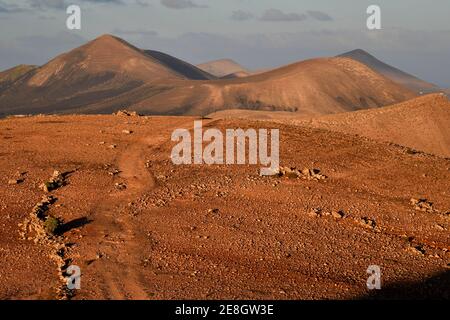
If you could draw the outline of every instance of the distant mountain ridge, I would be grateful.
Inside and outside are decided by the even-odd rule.
[[[238,63],[233,60],[229,59],[222,59],[218,60],[211,61],[197,65],[197,67],[219,78],[232,78],[232,75],[236,75],[237,78],[240,75],[250,75],[251,73],[250,71],[242,66]]]
[[[188,79],[195,80],[210,80],[217,78],[213,75],[204,71],[199,68],[179,59],[173,57],[165,53],[153,50],[144,50],[145,53],[171,69],[174,70]]]
[[[358,61],[364,64],[394,81],[412,90],[417,93],[423,94],[437,92],[441,90],[437,85],[424,81],[416,77],[401,70],[391,66],[379,60],[375,57],[367,52],[361,49],[357,49],[340,55],[337,57],[345,57],[353,59]]]
[[[80,47],[58,56],[41,67],[32,68],[22,74],[13,82],[0,87],[0,114],[47,113],[109,113],[125,108],[147,114],[190,115],[204,115],[225,109],[240,109],[295,112],[304,115],[334,113],[380,107],[413,98],[417,95],[356,60],[342,57],[314,59],[299,62],[258,74],[241,77],[244,71],[239,71],[228,79],[221,79],[184,61],[158,51],[140,49],[119,38],[109,35],[103,35]],[[230,59],[225,65],[237,66]]]

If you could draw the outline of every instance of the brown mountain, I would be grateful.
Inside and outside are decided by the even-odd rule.
[[[335,113],[383,106],[406,100],[416,96],[414,93],[377,73],[355,60],[344,58],[323,58],[300,62],[261,74],[239,79],[222,80],[207,82],[191,83],[168,90],[139,103],[135,107],[140,111],[145,112],[147,106],[151,104],[159,112],[183,114],[207,114],[221,110],[230,109],[244,109],[270,111],[288,111],[306,115]],[[180,108],[167,110],[169,98],[172,104]]]
[[[240,75],[245,74],[249,75],[251,72],[236,62],[230,59],[219,59],[221,60],[216,60],[197,65],[199,68],[215,76],[220,78],[225,77],[231,78],[233,74]]]
[[[357,49],[340,55],[339,57],[345,57],[353,59],[358,61],[366,65],[371,68],[377,72],[382,74],[392,80],[412,90],[417,93],[428,93],[437,92],[441,90],[437,85],[424,81],[414,76],[396,68],[389,65],[379,60],[375,57],[367,52],[361,49]]]
[[[20,78],[36,68],[36,66],[32,65],[19,65],[4,71],[0,72],[0,91],[2,86],[5,87],[12,84],[14,82]]]
[[[122,107],[114,101],[124,95],[131,95],[133,91],[141,87],[145,84],[155,84],[164,81],[172,81],[191,79],[208,79],[212,77],[195,67],[169,56],[141,50],[118,38],[108,35],[104,35],[78,48],[57,57],[42,67],[34,69],[9,87],[4,88],[0,93],[1,113],[26,113],[75,111],[79,108],[84,107],[88,108],[101,101],[105,102],[109,109]]]
[[[145,50],[145,53],[152,58],[156,60],[161,64],[173,70],[182,75],[187,79],[196,80],[209,80],[216,79],[215,76],[204,71],[199,68],[179,59],[173,57],[167,54],[158,51],[150,50]]]
[[[300,62],[260,74],[242,78],[211,80],[212,76],[180,60],[159,52],[139,49],[116,37],[105,35],[94,40],[81,47],[59,56],[43,66],[32,70],[0,91],[0,113],[6,114],[23,113],[108,113],[124,108],[139,111],[146,114],[186,114],[205,115],[216,111],[228,109],[242,109],[299,112],[297,114],[325,114],[384,106],[413,98],[415,94],[402,86],[377,73],[363,64],[349,58],[332,58],[316,59]]]
[[[314,127],[327,129],[352,134],[356,134],[378,140],[391,142],[418,150],[450,158],[450,101],[442,94],[432,94],[417,98],[398,104],[373,110],[366,110],[341,114],[321,116],[307,121],[303,121],[303,123]]]

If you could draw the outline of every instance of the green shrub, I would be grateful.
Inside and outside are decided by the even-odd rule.
[[[61,221],[57,218],[50,216],[48,216],[45,221],[44,223],[44,227],[46,232],[51,235],[56,235],[58,232],[61,226]]]

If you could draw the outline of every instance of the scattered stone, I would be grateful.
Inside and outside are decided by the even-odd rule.
[[[426,212],[430,212],[430,213],[435,211],[433,207],[433,203],[428,201],[427,199],[416,199],[412,198],[410,201],[411,205],[414,206],[414,209],[420,211]]]
[[[122,133],[127,134],[131,134],[134,132],[130,130],[122,130]]]
[[[108,172],[108,174],[112,176],[114,176],[120,173],[121,172],[117,169],[114,169]]]
[[[320,208],[313,208],[309,213],[308,211],[308,215],[312,217],[329,217],[331,216],[336,219],[341,219],[345,217],[345,214],[343,210],[338,211],[334,211],[328,212],[330,211],[324,211]]]
[[[416,254],[424,255],[426,252],[426,251],[423,245],[419,244],[417,245],[411,245],[409,248],[410,251]]]
[[[154,206],[159,207],[165,207],[167,205],[167,201],[163,199],[157,199],[153,204]]]
[[[132,117],[141,116],[136,112],[134,111],[122,110],[117,111],[119,112],[113,113],[113,115],[120,116],[134,116]]]
[[[419,154],[420,152],[411,148],[404,148],[404,153],[408,154],[413,155]]]
[[[115,188],[119,190],[125,190],[127,188],[126,184],[122,183],[115,183]]]
[[[54,245],[58,243],[56,235],[58,229],[62,223],[60,220],[47,215],[47,212],[50,206],[57,200],[56,197],[44,195],[40,201],[33,208],[29,215],[29,218],[26,218],[23,223],[19,224],[20,229],[19,233],[22,239],[27,239],[32,240],[36,243],[48,244],[49,245]]]
[[[13,177],[13,178],[8,180],[8,185],[16,185],[21,183],[25,181],[24,176],[27,172],[24,172],[16,171]]]
[[[218,214],[220,210],[216,208],[212,209],[208,209],[208,213],[217,214]]]
[[[9,180],[8,181],[8,185],[16,185],[21,183],[24,181],[21,179],[11,179]]]
[[[41,189],[45,192],[50,192],[59,188],[60,187],[65,185],[65,180],[64,175],[60,172],[56,170],[55,169],[52,176],[49,180],[49,181],[43,183],[38,187]]]
[[[112,144],[108,146],[109,149],[113,149],[117,148],[117,145],[113,144]]]
[[[294,179],[315,180],[313,181],[325,180],[327,177],[324,175],[322,175],[320,170],[318,169],[308,169],[306,168],[302,170],[301,171],[293,167],[289,168],[290,167],[280,167],[278,173],[279,171],[278,176],[281,177],[286,177],[290,179]]]
[[[225,197],[227,196],[227,192],[222,191],[218,191],[217,193],[216,191],[216,197]]]
[[[320,217],[321,215],[322,210],[319,208],[313,208],[312,210],[308,212],[308,215],[312,217]]]
[[[345,213],[342,211],[332,211],[331,215],[335,218],[337,219],[341,219],[345,217]]]
[[[363,226],[368,228],[375,229],[377,225],[376,226],[376,221],[367,217],[362,217],[359,221],[359,223]]]
[[[33,215],[42,220],[44,220],[45,214],[51,204],[52,205],[58,199],[54,198],[56,197],[44,195],[41,200],[40,202],[39,202],[33,207],[31,215]]]

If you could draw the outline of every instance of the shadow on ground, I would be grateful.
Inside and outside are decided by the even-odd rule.
[[[60,227],[59,231],[62,235],[63,234],[73,229],[81,228],[82,227],[94,221],[84,217],[81,218],[75,219],[66,223],[65,223]]]
[[[400,282],[384,286],[381,290],[374,290],[363,296],[356,298],[360,300],[450,300],[450,270],[432,276],[421,281],[411,282]]]

